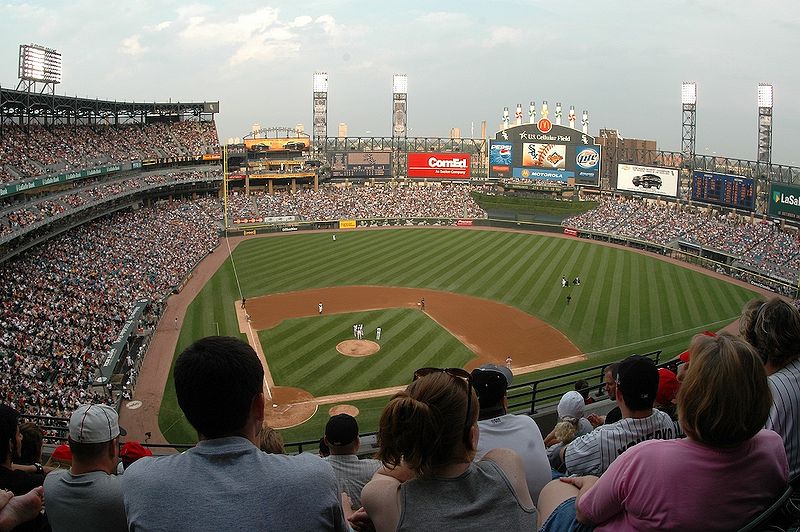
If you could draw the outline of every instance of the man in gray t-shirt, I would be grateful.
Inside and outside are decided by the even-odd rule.
[[[123,494],[130,530],[191,530],[195,531],[242,530],[252,531],[271,530],[346,530],[335,476],[330,466],[318,457],[308,455],[290,456],[262,453],[257,446],[257,435],[264,421],[263,369],[257,355],[249,345],[238,339],[227,337],[208,337],[195,342],[180,355],[174,367],[174,382],[179,405],[199,436],[199,444],[185,453],[156,458],[142,458],[130,466],[123,476]]]
[[[68,470],[56,470],[47,475],[44,482],[47,515],[53,530],[58,532],[127,531],[127,524],[119,478],[113,474],[116,470],[118,461],[118,442],[120,434],[124,435],[119,426],[117,412],[109,405],[83,405],[74,411],[69,422],[69,444],[72,456],[72,467]]]

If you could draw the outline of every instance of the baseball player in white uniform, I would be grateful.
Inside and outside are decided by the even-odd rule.
[[[378,342],[381,338],[381,335],[382,331],[381,327],[377,327],[376,332],[376,340],[378,340]]]
[[[634,355],[621,362],[618,372],[616,395],[623,417],[619,422],[601,426],[589,433],[575,439],[564,448],[564,459],[568,474],[587,475],[601,475],[619,455],[632,446],[643,441],[653,439],[672,439],[678,437],[678,427],[666,413],[653,409],[658,386],[658,373],[655,364],[648,358]]]

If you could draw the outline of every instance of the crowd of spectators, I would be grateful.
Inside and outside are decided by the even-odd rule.
[[[3,128],[3,133],[0,137],[0,184],[45,175],[137,160],[198,155],[219,152],[219,140],[214,122],[183,121],[175,123],[158,122],[146,124],[100,125],[82,126],[64,125],[44,126],[34,125],[27,127],[10,125]]]
[[[601,201],[597,208],[577,216],[566,219],[562,225],[574,228],[611,234],[651,242],[664,246],[680,241],[719,251],[735,258],[739,263],[790,281],[796,280],[800,271],[800,235],[784,231],[777,225],[770,222],[709,210],[692,209],[674,203],[654,202],[643,200],[614,198]]]
[[[457,218],[486,218],[486,213],[472,198],[471,192],[480,189],[470,186],[441,184],[441,186],[421,187],[366,186],[356,187],[324,187],[316,191],[310,189],[300,190],[296,192],[256,193],[229,196],[229,214],[234,219],[240,219],[279,216],[295,216],[302,220],[323,220],[377,218],[417,218],[434,217]]]
[[[138,299],[161,300],[180,283],[195,264],[218,245],[216,227],[222,212],[217,198],[202,198],[191,201],[176,201],[116,214],[77,228],[20,257],[6,261],[0,271],[0,399],[31,415],[65,416],[79,403],[96,400],[91,385],[96,371],[118,334],[128,313]]]

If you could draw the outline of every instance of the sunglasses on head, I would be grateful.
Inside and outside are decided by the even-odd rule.
[[[464,443],[469,449],[469,434],[471,410],[472,382],[470,373],[461,368],[441,368],[428,367],[418,369],[414,372],[413,381],[425,376],[437,373],[445,373],[454,378],[462,380],[467,383],[467,402],[466,417],[464,425]]]

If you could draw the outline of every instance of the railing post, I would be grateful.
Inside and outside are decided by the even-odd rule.
[[[532,415],[536,413],[535,407],[536,405],[536,397],[538,381],[535,381],[530,385],[531,389],[531,397],[530,410],[529,415]]]

